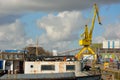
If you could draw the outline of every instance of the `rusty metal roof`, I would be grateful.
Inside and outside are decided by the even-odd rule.
[[[38,74],[6,74],[1,77],[0,76],[0,80],[12,80],[16,79],[14,80],[19,79],[21,80],[22,78],[22,80],[27,79],[44,79],[42,80],[46,79],[50,79],[48,80],[53,79],[75,79],[75,73],[71,72],[67,72],[69,73],[52,73]]]

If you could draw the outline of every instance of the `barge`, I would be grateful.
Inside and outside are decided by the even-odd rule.
[[[34,56],[34,58],[32,54],[32,58],[29,54],[29,56],[27,56],[23,53],[24,54],[12,53],[7,53],[9,54],[4,53],[2,56],[4,61],[3,68],[3,73],[1,75],[0,80],[54,80],[82,80],[99,80],[101,79],[101,75],[99,71],[100,70],[91,70],[93,69],[87,70],[83,70],[84,66],[85,66],[81,61],[77,61],[74,56]],[[8,55],[9,57],[9,58],[7,57]]]

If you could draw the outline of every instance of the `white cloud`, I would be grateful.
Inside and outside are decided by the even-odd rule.
[[[47,16],[43,17],[43,18],[38,20],[37,23],[40,28],[41,30],[41,28],[45,30],[45,33],[42,34],[42,36],[40,36],[40,42],[44,44],[50,44],[48,43],[53,44],[50,46],[55,47],[55,46],[58,47],[65,48],[67,44],[68,46],[72,40],[73,41],[78,40],[79,36],[78,38],[78,34],[81,30],[82,28],[82,31],[84,26],[87,22],[88,23],[86,19],[83,17],[81,12],[75,11],[63,11],[65,12],[61,12],[56,15],[50,14]]]
[[[0,42],[1,46],[0,44],[0,49],[10,49],[19,48],[23,47],[25,39],[25,34],[23,25],[21,24],[19,20],[17,20],[13,23],[4,25],[0,25]]]
[[[120,39],[120,23],[116,23],[114,24],[110,24],[106,26],[108,27],[105,27],[104,37],[107,39]]]
[[[106,29],[104,30],[103,35],[99,36],[94,39],[94,41],[100,43],[104,40],[120,40],[120,24],[118,23],[114,23],[116,24],[109,24],[103,27]]]
[[[31,38],[27,40],[26,43],[27,45],[34,44],[35,44],[35,43],[32,38]]]
[[[93,41],[93,43],[102,43],[105,39],[106,41],[105,37],[101,36],[96,37]]]
[[[62,12],[57,15],[53,15],[51,14],[47,16],[42,18],[43,19],[38,20],[38,22],[37,22],[40,28],[44,29],[46,33],[47,34],[43,34],[42,37],[42,38],[46,38],[52,41],[68,40],[70,37],[71,40],[70,41],[75,39],[71,39],[72,38],[71,36],[79,32],[76,31],[80,31],[81,28],[84,27],[84,24],[87,23],[85,19],[83,18],[81,13],[77,11],[71,11],[73,12],[66,11],[64,12]]]

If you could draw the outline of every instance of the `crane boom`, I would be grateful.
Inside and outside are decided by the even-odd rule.
[[[96,16],[97,15],[98,20],[99,24],[101,24],[101,20],[100,20],[98,8],[96,4],[94,4],[94,15],[92,21],[91,27],[89,35],[90,39],[92,38],[92,35],[94,27]]]

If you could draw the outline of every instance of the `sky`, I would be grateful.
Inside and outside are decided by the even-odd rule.
[[[39,46],[43,47],[46,50],[51,51],[54,49],[61,51],[78,48],[80,47],[78,43],[78,42],[81,38],[81,36],[80,36],[84,31],[84,27],[86,24],[90,27],[91,26],[91,22],[93,15],[93,4],[95,3],[97,4],[99,8],[99,12],[101,20],[102,25],[99,25],[97,20],[96,20],[94,29],[93,34],[93,43],[102,43],[103,40],[119,40],[120,38],[120,9],[120,0],[0,0],[0,49],[21,49],[31,44],[36,44],[36,42],[37,38],[39,42]]]

